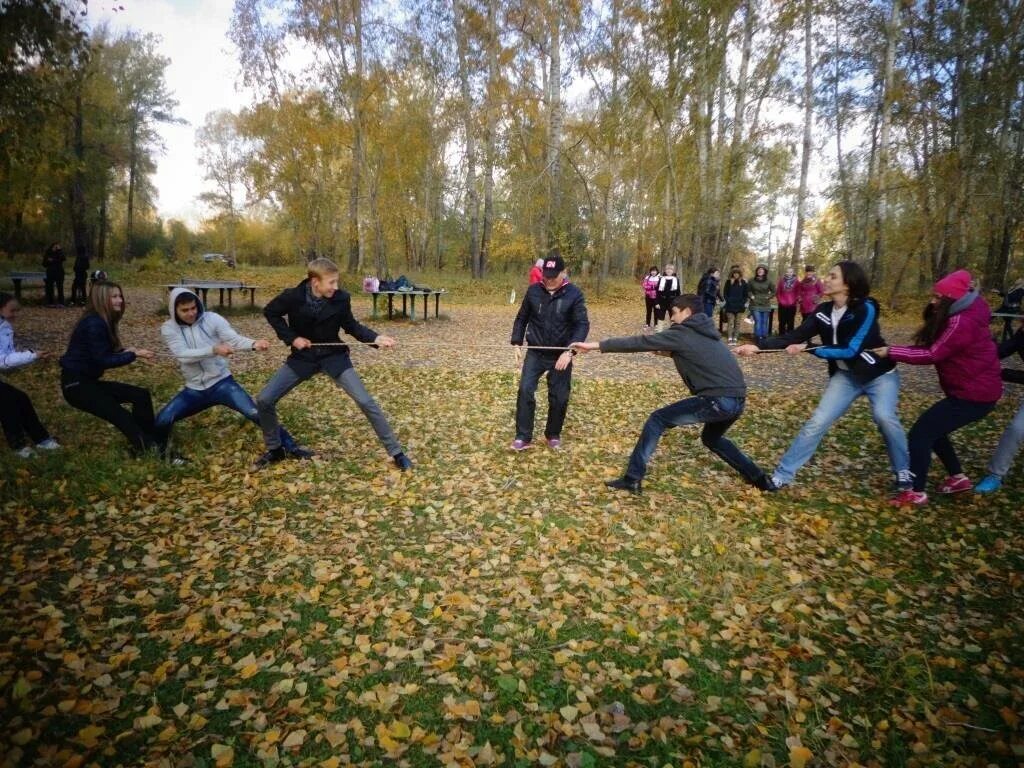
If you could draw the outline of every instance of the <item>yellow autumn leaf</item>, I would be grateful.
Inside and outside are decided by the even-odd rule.
[[[228,768],[233,764],[234,756],[233,747],[222,744],[213,744],[211,747],[211,755],[214,759],[216,768]]]
[[[790,768],[805,768],[808,762],[813,759],[813,753],[806,747],[802,746],[790,747]]]

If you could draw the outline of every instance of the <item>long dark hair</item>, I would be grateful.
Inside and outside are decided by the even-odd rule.
[[[920,346],[931,346],[945,329],[954,300],[948,297],[941,297],[933,302],[929,302],[925,307],[923,313],[923,324],[914,335],[914,344]]]
[[[866,299],[870,293],[870,281],[863,267],[851,260],[838,261],[835,266],[839,268],[846,286],[849,299],[854,301]]]

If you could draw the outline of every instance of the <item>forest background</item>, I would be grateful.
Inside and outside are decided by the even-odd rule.
[[[1021,2],[776,0],[549,2],[545,0],[411,0],[398,4],[360,0],[236,0],[230,35],[252,103],[235,112],[211,110],[195,137],[209,186],[203,198],[210,216],[197,225],[157,217],[152,176],[161,151],[160,126],[180,120],[154,35],[84,26],[85,2],[10,0],[0,5],[0,251],[29,263],[54,239],[101,266],[123,260],[184,261],[203,251],[219,251],[254,265],[297,265],[313,253],[334,258],[351,274],[463,270],[480,279],[491,272],[520,271],[554,245],[562,249],[574,271],[597,280],[642,274],[650,264],[677,263],[689,283],[708,266],[766,263],[772,268],[851,257],[867,265],[875,284],[891,295],[918,292],[953,267],[969,267],[996,289],[1014,280],[1024,203],[1024,68]]]

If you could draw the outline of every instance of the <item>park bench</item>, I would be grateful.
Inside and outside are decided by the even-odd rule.
[[[9,272],[8,276],[12,283],[15,297],[20,301],[22,294],[22,284],[24,281],[39,282],[40,286],[44,285],[45,277],[45,272]]]
[[[379,296],[387,296],[388,302],[388,320],[393,319],[394,309],[394,296],[402,296],[402,314],[415,320],[416,310],[416,297],[420,295],[423,299],[423,321],[429,320],[428,315],[429,297],[435,297],[435,318],[439,318],[439,302],[441,295],[445,294],[447,290],[416,290],[394,290],[376,291],[371,293],[373,299],[372,318],[377,318],[377,302]],[[411,300],[411,315],[407,305]]]
[[[224,307],[225,291],[227,296],[227,306],[231,308],[233,291],[237,290],[242,293],[248,291],[250,296],[250,306],[254,307],[255,295],[258,286],[247,285],[239,281],[210,280],[182,277],[177,284],[164,285],[168,291],[178,288],[185,287],[189,288],[201,296],[204,305],[208,306],[208,292],[212,289],[219,291],[218,307]]]

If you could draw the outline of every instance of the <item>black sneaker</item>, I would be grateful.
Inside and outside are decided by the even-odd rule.
[[[635,495],[641,494],[641,482],[625,476],[617,479],[605,481],[605,485],[610,488],[620,490],[625,490]]]
[[[264,468],[272,464],[277,463],[286,459],[287,454],[282,446],[268,451],[257,459],[253,466],[255,470]]]
[[[402,471],[407,471],[412,469],[414,465],[408,457],[403,453],[400,453],[393,456],[393,462],[398,469]]]
[[[171,453],[166,456],[166,461],[170,466],[177,467],[183,467],[189,464],[190,460],[183,456],[177,453]]]
[[[300,460],[307,460],[311,459],[316,455],[313,451],[301,446],[296,446],[287,451],[287,457]]]
[[[780,491],[781,487],[777,486],[771,476],[767,474],[763,474],[752,484],[759,490],[763,492],[771,493]]]

